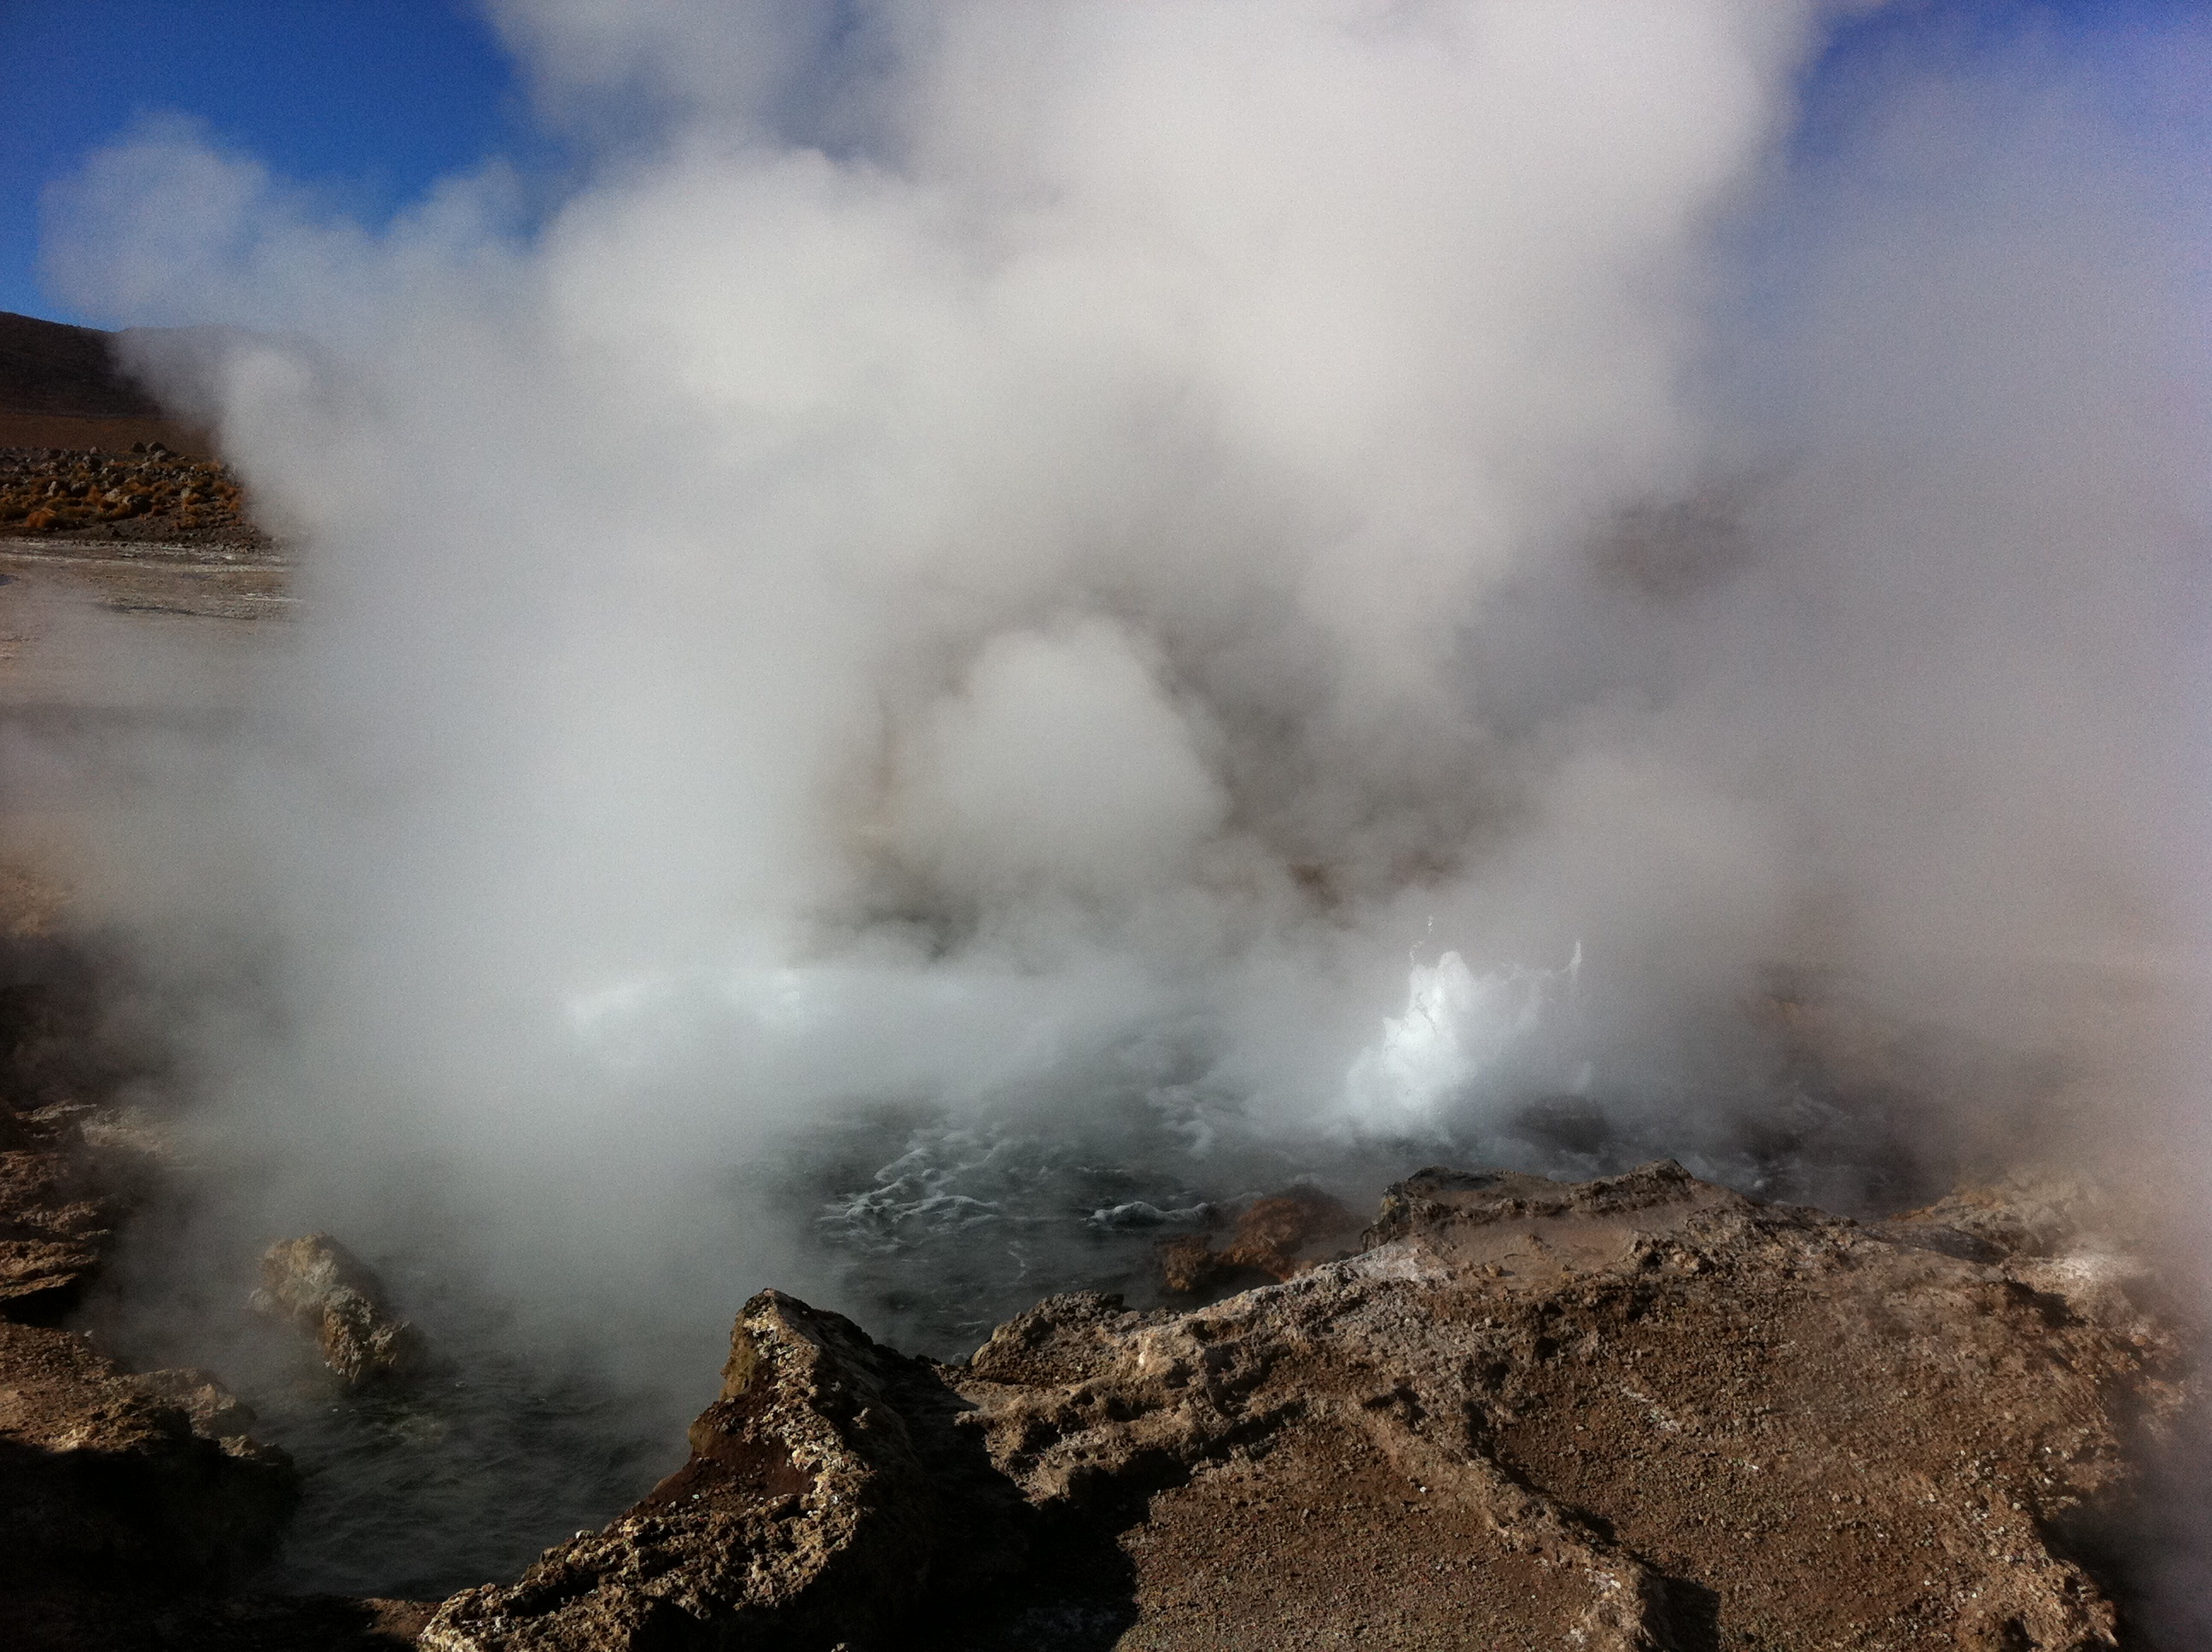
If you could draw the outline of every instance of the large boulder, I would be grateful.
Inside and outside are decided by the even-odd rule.
[[[326,1233],[316,1233],[271,1245],[260,1260],[261,1285],[250,1297],[251,1306],[268,1316],[290,1321],[313,1333],[325,1364],[350,1388],[413,1372],[423,1364],[424,1346],[418,1331],[391,1309],[381,1282],[368,1265]]]
[[[894,1646],[918,1639],[973,1648],[1258,1649],[1358,1639],[1395,1648],[1568,1644],[1624,1652],[1723,1646],[2081,1649],[2118,1645],[2118,1610],[2084,1557],[2132,1513],[2143,1461],[2190,1401],[2176,1339],[2141,1306],[2108,1241],[2076,1251],[2049,1200],[1962,1199],[1880,1231],[1808,1210],[1758,1204],[1662,1163],[1582,1185],[1503,1173],[1422,1172],[1389,1191],[1363,1253],[1189,1312],[1133,1312],[1097,1294],[1054,1297],[999,1328],[964,1368],[909,1359],[875,1345],[848,1321],[769,1291],[739,1318],[723,1395],[694,1428],[688,1465],[605,1531],[554,1548],[516,1584],[471,1590],[447,1602],[422,1637],[433,1652]]]
[[[720,1395],[690,1429],[690,1460],[615,1523],[550,1550],[516,1584],[473,1588],[447,1601],[420,1639],[427,1652],[538,1652],[538,1649],[874,1645],[911,1613],[919,1590],[976,1570],[954,1552],[978,1544],[989,1555],[992,1518],[1019,1503],[983,1461],[981,1439],[952,1427],[957,1400],[939,1367],[878,1345],[848,1321],[770,1290],[748,1302],[735,1327]],[[952,1460],[963,1453],[970,1460],[966,1475]]]

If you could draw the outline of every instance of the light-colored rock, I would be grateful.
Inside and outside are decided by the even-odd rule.
[[[409,1373],[421,1367],[425,1351],[418,1331],[389,1308],[380,1280],[367,1265],[328,1234],[316,1233],[272,1245],[261,1259],[262,1285],[251,1295],[251,1305],[259,1313],[294,1321],[313,1333],[325,1364],[350,1388]]]

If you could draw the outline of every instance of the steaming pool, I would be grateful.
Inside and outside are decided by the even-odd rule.
[[[949,1360],[970,1353],[997,1323],[1059,1290],[1101,1289],[1143,1308],[1166,1303],[1153,1252],[1163,1237],[1211,1225],[1245,1200],[1304,1181],[1364,1212],[1388,1183],[1428,1163],[1487,1163],[1584,1178],[1670,1152],[1698,1171],[1773,1197],[1813,1198],[1863,1205],[1901,1200],[1898,1166],[1879,1162],[1879,1129],[1841,1102],[1797,1101],[1807,1127],[1779,1153],[1772,1142],[1773,1097],[1758,1139],[1715,1133],[1695,1151],[1570,1097],[1530,1102],[1494,1127],[1396,1140],[1284,1140],[1240,1129],[1233,1109],[1190,1097],[1108,1100],[1080,1124],[890,1109],[842,1117],[791,1140],[778,1158],[730,1176],[730,1197],[770,1208],[802,1248],[805,1278],[748,1281],[731,1299],[773,1282],[847,1312],[892,1345]],[[589,1350],[519,1341],[513,1315],[479,1288],[454,1281],[435,1248],[374,1255],[399,1307],[424,1330],[440,1365],[422,1382],[350,1397],[338,1395],[302,1340],[286,1328],[234,1324],[233,1342],[203,1355],[258,1412],[257,1434],[291,1452],[302,1476],[302,1501],[287,1542],[264,1586],[286,1591],[428,1599],[519,1573],[545,1546],[606,1521],[683,1461],[684,1424],[713,1396],[717,1358],[700,1357],[654,1388],[611,1372]],[[714,1303],[699,1342],[726,1333],[726,1305]]]

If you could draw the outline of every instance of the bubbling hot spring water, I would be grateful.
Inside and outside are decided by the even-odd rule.
[[[412,1380],[343,1395],[297,1334],[243,1314],[237,1288],[252,1254],[241,1235],[228,1235],[230,1272],[208,1269],[206,1228],[185,1242],[134,1246],[125,1271],[128,1293],[105,1307],[110,1333],[149,1359],[217,1368],[258,1413],[257,1433],[291,1451],[303,1474],[303,1503],[270,1586],[307,1592],[430,1598],[516,1572],[549,1543],[612,1516],[678,1464],[685,1422],[712,1395],[714,1340],[742,1295],[774,1282],[848,1312],[885,1341],[945,1359],[961,1359],[1003,1321],[1056,1291],[1101,1290],[1142,1308],[1194,1301],[1167,1288],[1163,1243],[1223,1230],[1257,1198],[1309,1187],[1367,1212],[1385,1185],[1424,1163],[1496,1165],[1579,1180],[1662,1156],[1768,1198],[1820,1200],[1861,1212],[1891,1210],[1941,1190],[1951,1165],[1929,1158],[1924,1133],[1902,1115],[1895,1070],[1876,1085],[1821,1068],[1822,1053],[1766,1029],[1765,1065],[1725,1095],[1704,1074],[1700,1126],[1687,1126],[1680,1094],[1604,1084],[1575,1042],[1583,970],[1579,951],[1560,967],[1476,971],[1454,951],[1411,966],[1405,1002],[1345,1069],[1337,1103],[1309,1130],[1291,1133],[1201,1079],[1175,1083],[1155,1035],[1103,1049],[1079,1074],[1085,1104],[1066,1105],[1067,1072],[1035,1072],[1040,1092],[946,1108],[884,1099],[792,1130],[754,1160],[719,1167],[714,1193],[750,1227],[768,1222],[788,1235],[788,1274],[727,1278],[686,1305],[701,1322],[665,1363],[610,1358],[588,1320],[561,1323],[520,1311],[471,1254],[468,1234],[431,1217],[375,1253],[386,1284],[435,1351],[432,1370]],[[631,1043],[700,985],[650,981],[574,1005],[580,1040],[636,1060]],[[853,983],[789,971],[715,987],[723,1006],[789,1034]],[[1952,1050],[1943,1084],[1994,1058],[1980,1048]],[[2018,1068],[1979,1078],[2016,1083]]]

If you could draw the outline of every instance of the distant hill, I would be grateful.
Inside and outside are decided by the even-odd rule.
[[[160,417],[161,410],[148,394],[118,369],[112,355],[112,333],[0,311],[0,411],[102,417]]]
[[[113,347],[117,334],[0,311],[0,447],[21,446],[126,450],[135,442],[161,442],[181,452],[211,452],[205,435],[167,417],[152,397],[118,367]]]

